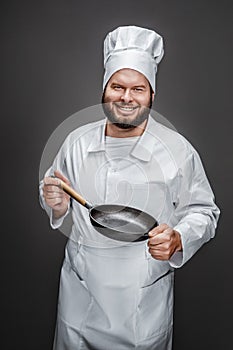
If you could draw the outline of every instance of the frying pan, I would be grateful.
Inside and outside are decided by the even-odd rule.
[[[132,242],[137,242],[145,240],[149,238],[148,234],[150,230],[158,225],[157,221],[149,214],[138,209],[121,205],[106,204],[94,206],[86,201],[82,196],[60,179],[60,187],[74,199],[89,210],[89,217],[93,227],[100,233],[106,237],[119,241]]]

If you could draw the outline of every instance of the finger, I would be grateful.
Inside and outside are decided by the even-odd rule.
[[[51,185],[45,185],[44,190],[44,191],[50,193],[48,192],[53,192],[62,193],[62,191],[60,187],[59,186]]]
[[[149,250],[148,250],[151,255],[154,259],[161,260],[163,260],[164,254],[165,256],[164,252],[158,249],[155,249],[149,248]]]
[[[165,240],[165,241],[170,239],[170,236],[172,236],[173,230],[172,228],[168,227],[165,230],[161,231],[160,231],[155,234],[150,235],[149,242],[154,243],[159,243],[161,241]]]
[[[161,224],[158,226],[154,228],[149,232],[149,236],[151,237],[158,234],[162,233],[163,231],[169,227],[167,224],[161,223],[163,224]]]
[[[167,243],[168,243],[164,237],[163,237],[161,233],[160,235],[158,235],[154,237],[153,236],[153,240],[149,240],[148,243],[148,247],[153,248],[163,245]]]
[[[163,252],[171,250],[171,249],[173,245],[169,242],[162,242],[162,243],[154,245],[149,245],[149,249],[160,252]]]
[[[43,180],[44,187],[45,186],[51,186],[53,185],[59,187],[60,185],[60,180],[52,177],[45,177]]]
[[[173,235],[173,230],[171,228],[167,228],[167,229],[163,231],[164,232],[152,236],[148,241],[148,246],[153,246],[165,243],[170,243],[172,239]]]
[[[64,194],[60,192],[56,192],[52,191],[53,192],[45,192],[44,198],[45,197],[47,199],[53,199],[57,198],[62,199],[64,196]]]
[[[43,190],[43,195],[46,201],[47,200],[55,198],[64,198],[64,194],[63,190],[59,187],[54,185],[45,185],[42,190]]]
[[[163,257],[166,260],[170,258],[171,256],[175,251],[175,246],[169,243],[165,243],[158,245],[154,247],[149,247],[149,252],[152,256],[156,258],[161,257],[159,258]]]
[[[70,181],[61,173],[57,170],[55,170],[54,173],[55,176],[63,181],[67,184],[70,185]]]
[[[50,207],[54,208],[60,206],[63,202],[61,198],[49,198],[51,199],[47,199],[47,203]]]
[[[154,259],[159,260],[165,261],[169,260],[172,254],[170,251],[165,251],[153,250],[149,250],[149,251],[151,255]]]

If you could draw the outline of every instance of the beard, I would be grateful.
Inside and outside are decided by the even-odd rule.
[[[150,100],[149,100],[147,105],[143,106],[139,105],[135,106],[122,102],[112,102],[109,98],[105,96],[105,91],[102,97],[102,107],[105,115],[110,122],[118,127],[118,128],[123,129],[133,129],[137,127],[143,123],[144,121],[148,119],[152,105],[153,100],[152,99],[152,92],[150,95]],[[132,117],[128,116],[119,116],[114,113],[112,105],[114,104],[118,107],[132,107],[136,109],[134,110],[138,110],[136,115],[132,120]]]

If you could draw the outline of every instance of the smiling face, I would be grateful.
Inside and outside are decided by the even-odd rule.
[[[152,91],[149,83],[145,76],[137,71],[130,69],[122,69],[113,74],[107,85],[104,93],[102,102],[104,102],[103,107],[105,113],[108,119],[108,126],[107,131],[112,130],[119,131],[119,129],[127,131],[135,129],[139,126],[141,131],[143,126],[145,126],[155,94]]]

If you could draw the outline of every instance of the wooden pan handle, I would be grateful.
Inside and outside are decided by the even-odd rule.
[[[68,185],[63,181],[60,178],[60,185],[62,189],[74,199],[80,203],[82,205],[88,209],[89,209],[93,206],[91,204],[87,202],[84,198]]]

